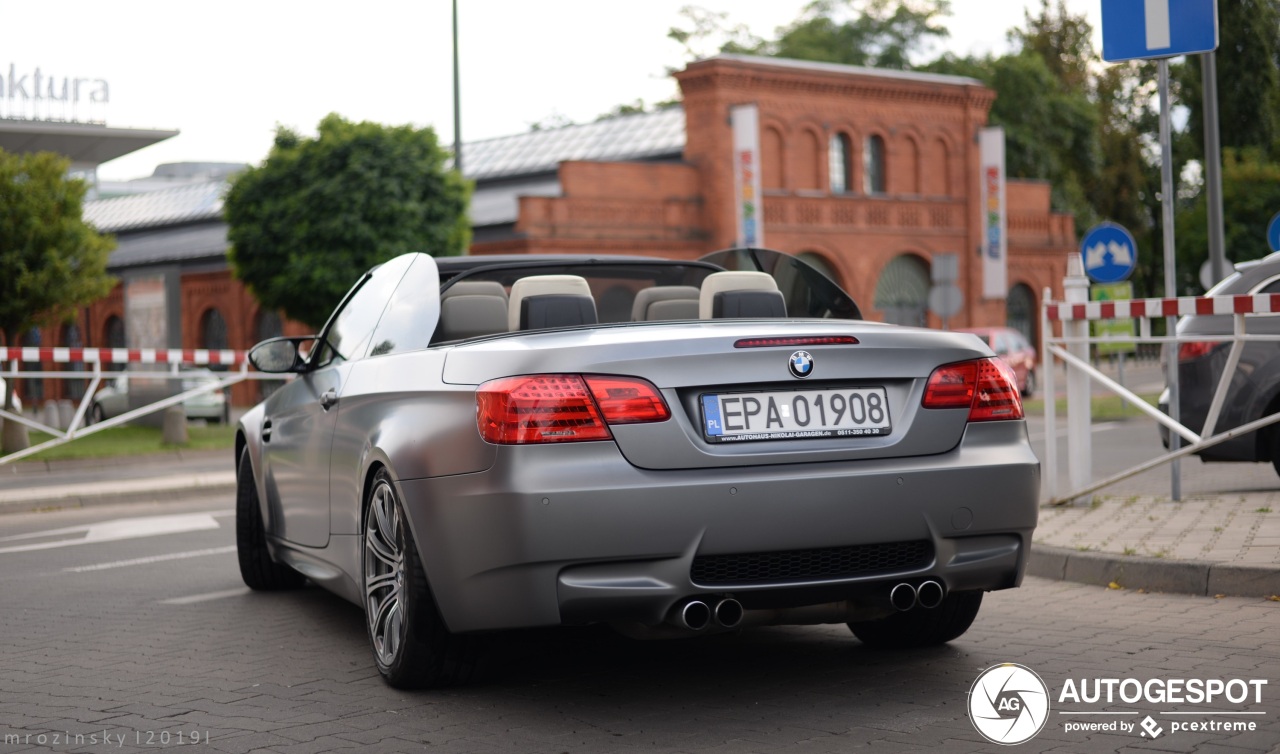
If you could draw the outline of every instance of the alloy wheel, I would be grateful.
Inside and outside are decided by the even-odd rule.
[[[380,480],[372,494],[365,522],[364,553],[364,583],[367,619],[374,650],[380,663],[387,667],[396,661],[405,637],[405,567],[402,530],[403,523],[394,491],[386,480]]]

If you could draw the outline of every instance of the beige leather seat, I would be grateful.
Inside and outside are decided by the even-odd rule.
[[[764,272],[732,271],[712,273],[702,283],[699,299],[699,319],[786,317],[785,301],[773,277]]]
[[[634,300],[631,317],[632,321],[652,321],[682,319],[697,319],[700,293],[698,288],[691,286],[656,286],[638,291]]]
[[[440,340],[456,340],[493,334],[508,331],[508,296],[501,284],[491,281],[469,281],[463,280],[449,287],[441,295]]]
[[[585,278],[573,275],[540,275],[522,278],[516,281],[511,290],[508,317],[508,329],[512,331],[596,324],[598,320],[593,296]]]

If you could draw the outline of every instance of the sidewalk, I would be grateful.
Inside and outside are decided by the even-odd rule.
[[[177,451],[136,457],[47,461],[31,460],[0,466],[0,514],[135,501],[162,501],[195,494],[234,494],[235,476],[230,450],[204,450],[200,451]]]
[[[1215,596],[1219,595],[1265,597],[1280,595],[1280,491],[1188,496],[1178,503],[1159,495],[1109,495],[1097,493],[1092,504],[1042,508],[1028,573],[1033,576],[1124,588]]]

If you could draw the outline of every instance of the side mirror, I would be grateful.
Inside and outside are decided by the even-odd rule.
[[[289,373],[302,371],[306,366],[300,351],[300,344],[315,340],[315,335],[304,337],[280,337],[267,340],[256,345],[248,352],[248,360],[258,370],[265,373]]]

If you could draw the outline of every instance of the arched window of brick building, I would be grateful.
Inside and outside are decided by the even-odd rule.
[[[831,135],[828,154],[828,167],[830,190],[832,194],[840,194],[849,192],[852,188],[851,143],[849,137],[841,132]]]
[[[111,315],[104,324],[103,331],[102,346],[111,349],[119,349],[126,348],[125,325],[119,316]],[[104,371],[117,371],[123,368],[124,364],[113,362],[104,365]]]
[[[216,308],[210,308],[202,315],[200,333],[201,340],[200,348],[212,350],[228,349],[228,341],[227,326],[224,318]],[[225,370],[226,366],[210,366],[215,370]]]
[[[926,325],[926,311],[930,284],[929,271],[926,263],[918,257],[910,254],[902,254],[890,261],[881,272],[875,291],[874,307],[881,312],[886,323],[922,327]]]
[[[84,340],[80,328],[74,324],[63,325],[61,336],[61,346],[69,348],[84,348]],[[67,395],[70,399],[78,401],[82,398],[87,387],[86,380],[66,380],[67,390]],[[85,371],[85,364],[81,362],[71,362],[64,367],[65,371],[81,372]]]
[[[915,140],[908,137],[902,140],[900,153],[895,164],[895,174],[898,184],[897,193],[912,195],[916,195],[920,193],[918,173],[919,161],[919,149]]]
[[[23,395],[27,400],[26,406],[37,410],[44,397],[44,379],[23,379],[20,383],[23,389]],[[27,347],[40,347],[42,343],[42,336],[41,329],[37,327],[30,329],[23,339],[21,345]],[[43,363],[34,363],[24,364],[20,362],[19,369],[25,369],[29,371],[38,371],[43,369]]]
[[[1009,291],[1006,301],[1006,322],[1008,327],[1015,329],[1022,333],[1029,343],[1038,348],[1036,336],[1036,305],[1034,293],[1030,287],[1023,283],[1017,283]]]
[[[254,329],[254,344],[283,335],[283,328],[281,319],[275,311],[267,310],[260,310],[255,318]],[[264,400],[282,385],[280,381],[270,380],[257,381],[260,400]]]
[[[821,152],[818,136],[810,130],[801,130],[799,134],[794,169],[797,189],[817,190],[821,188],[820,177],[820,156]]]
[[[929,154],[924,164],[924,193],[929,196],[950,196],[949,149],[945,141],[940,138],[934,140],[930,146]]]
[[[762,134],[761,179],[763,189],[780,189],[784,188],[783,169],[784,165],[783,154],[783,142],[781,134],[774,127],[765,127]]]
[[[872,135],[866,138],[863,154],[863,171],[864,193],[871,194],[883,194],[886,190],[885,146],[883,138],[878,135]]]

